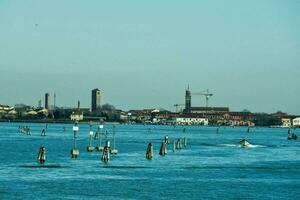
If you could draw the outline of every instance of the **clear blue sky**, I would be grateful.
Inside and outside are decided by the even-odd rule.
[[[38,100],[43,98],[45,92],[57,93],[57,105],[75,106],[78,99],[83,107],[90,107],[90,92],[94,87],[102,90],[102,103],[110,103],[124,110],[137,108],[159,108],[174,109],[174,103],[183,103],[185,90],[189,83],[193,92],[199,92],[209,88],[214,94],[210,102],[211,106],[227,106],[236,111],[246,109],[258,112],[274,112],[278,110],[300,115],[300,0],[191,0],[187,1],[167,0],[142,1],[138,0],[119,1],[85,0],[28,0],[24,1],[10,0],[0,0],[0,104],[9,104],[22,103],[37,105]],[[192,106],[204,106],[205,102],[204,97],[194,96],[192,100]]]

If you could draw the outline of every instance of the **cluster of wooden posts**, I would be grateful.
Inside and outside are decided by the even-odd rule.
[[[187,140],[185,136],[184,138],[178,138],[173,140],[173,152],[174,152],[181,149],[186,148],[187,144]],[[159,154],[159,155],[164,156],[167,154],[168,144],[170,143],[169,141],[169,137],[170,136],[166,135],[163,140],[160,147]],[[154,148],[152,143],[149,143],[146,152],[146,159],[151,160],[153,158],[154,154]]]
[[[91,123],[89,124],[90,128],[89,133],[89,142],[87,148],[87,152],[91,152],[95,151],[102,152],[101,160],[104,162],[108,162],[110,159],[110,155],[116,155],[118,152],[115,145],[115,125],[113,125],[113,148],[110,147],[110,141],[108,137],[108,132],[106,129],[105,134],[105,146],[102,146],[102,136],[103,122],[100,122],[97,130],[94,135],[94,133],[92,129],[92,125]],[[71,158],[75,159],[79,156],[79,152],[80,152],[77,146],[77,136],[79,129],[78,123],[76,121],[73,127],[73,134],[74,132],[73,139],[73,147],[71,150]],[[39,150],[37,161],[38,163],[43,165],[45,163],[46,159],[46,149],[44,145],[42,145]],[[42,129],[41,136],[46,136],[47,129],[47,125],[46,124],[46,128]],[[93,145],[93,138],[95,139],[94,140],[98,140],[98,146],[94,147]],[[65,127],[64,130],[65,132]]]

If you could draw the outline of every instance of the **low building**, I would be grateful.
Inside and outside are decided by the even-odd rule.
[[[130,110],[128,111],[128,115],[129,121],[144,122],[151,122],[152,117],[155,113],[159,113],[160,111],[157,109],[145,109],[141,110]]]
[[[282,125],[282,127],[291,127],[291,119],[289,118],[283,118],[281,119]]]
[[[71,116],[70,117],[72,121],[82,121],[84,116],[83,117],[83,112],[79,110],[72,112]]]
[[[293,126],[296,127],[300,127],[300,117],[296,117],[298,118],[294,118],[293,121]]]
[[[184,115],[182,116],[178,116],[173,118],[173,122],[178,125],[208,125],[208,118],[199,117],[199,116],[188,115],[184,116]]]
[[[172,123],[172,119],[180,115],[179,113],[176,113],[168,111],[159,111],[161,112],[152,113],[152,122],[155,124],[167,124]]]
[[[24,114],[27,115],[37,115],[38,113],[36,111],[32,110],[28,111]]]
[[[227,107],[191,107],[191,113],[203,114],[210,113],[227,113],[229,112],[229,108]]]
[[[0,105],[0,113],[8,113],[15,110],[15,108],[7,105]]]

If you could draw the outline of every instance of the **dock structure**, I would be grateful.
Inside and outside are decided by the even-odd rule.
[[[106,140],[106,144],[104,148],[103,147],[102,160],[101,158],[102,161],[107,163],[109,161],[110,157],[110,141],[108,140]]]
[[[77,121],[76,121],[73,127],[74,136],[74,140],[73,147],[71,150],[71,157],[73,158],[77,158],[79,155],[79,149],[77,149],[77,134],[79,130],[78,123]]]
[[[98,146],[96,148],[97,151],[103,151],[104,148],[102,147],[101,134],[102,134],[101,131],[102,130],[104,126],[103,127],[103,122],[104,121],[100,120],[97,132],[98,138]]]
[[[147,148],[146,155],[146,159],[151,160],[153,157],[153,147],[152,143],[149,143]]]
[[[92,130],[92,124],[90,121],[89,126],[89,145],[87,147],[87,151],[89,152],[93,152],[94,150],[94,148],[92,144],[93,131]]]
[[[113,126],[113,150],[112,148],[110,152],[113,156],[114,155],[118,154],[118,150],[116,148],[115,139],[116,131],[115,130],[116,126],[114,124]]]
[[[44,164],[46,160],[46,150],[44,146],[41,146],[39,150],[37,161],[39,164]]]

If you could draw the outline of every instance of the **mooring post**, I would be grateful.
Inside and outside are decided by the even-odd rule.
[[[103,150],[102,159],[103,162],[108,162],[110,158],[110,141],[108,140],[106,140],[106,144]]]
[[[111,154],[114,155],[115,155],[119,152],[118,151],[116,148],[115,139],[116,135],[116,131],[115,130],[116,126],[114,124],[112,128],[113,128],[113,149],[111,150]]]
[[[178,139],[177,140],[177,144],[176,147],[177,145],[177,149],[181,149],[181,142],[180,138]]]
[[[153,145],[150,143],[149,143],[147,148],[146,155],[146,159],[151,160],[153,157]]]
[[[188,138],[184,137],[184,147],[188,146],[187,145],[187,139]]]
[[[91,152],[95,149],[94,148],[92,145],[92,140],[93,134],[92,127],[92,123],[90,120],[89,125],[89,144],[87,148],[88,153],[89,152]]]
[[[44,146],[41,146],[39,150],[37,161],[39,164],[44,164],[46,160],[46,150]]]
[[[160,151],[159,150],[159,155],[164,156],[167,152],[167,146],[166,148],[167,144],[163,141],[161,144]]]
[[[74,140],[73,149],[71,151],[71,157],[73,158],[77,158],[79,155],[79,149],[77,149],[77,132],[79,131],[78,122],[76,121],[73,127],[74,136]]]
[[[42,129],[41,134],[41,136],[46,136],[46,132],[45,129]]]
[[[180,138],[180,147],[182,150],[183,146],[183,140],[184,139]]]
[[[177,141],[173,140],[173,152],[175,152],[176,146],[176,142]]]
[[[167,145],[169,142],[169,138],[167,134],[164,139],[164,141]]]
[[[104,121],[100,120],[98,128],[98,146],[96,147],[97,151],[103,151],[104,148],[100,145],[102,145],[101,142],[102,144],[101,139],[101,133],[102,135],[101,130],[102,130],[104,126],[103,127],[103,122]]]

